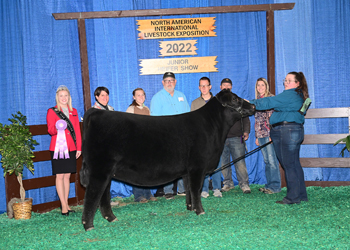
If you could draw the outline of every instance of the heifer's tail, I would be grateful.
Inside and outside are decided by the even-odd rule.
[[[91,108],[84,114],[83,125],[82,145],[82,149],[83,157],[85,153],[85,158],[87,154],[86,145],[86,134],[89,129],[90,122],[91,120],[91,116],[90,114],[97,110],[93,108]],[[89,170],[85,161],[85,160],[84,156],[82,162],[82,167],[79,174],[80,176],[80,183],[86,188],[89,182]]]
[[[84,160],[83,159],[82,167],[79,174],[80,174],[80,181],[81,185],[84,185],[82,186],[87,187],[89,181],[87,180],[89,180],[88,175],[89,177],[88,169]]]

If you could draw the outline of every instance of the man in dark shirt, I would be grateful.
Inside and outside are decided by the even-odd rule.
[[[228,134],[226,139],[225,144],[221,158],[222,166],[227,165],[230,161],[230,154],[233,160],[245,154],[245,140],[249,139],[250,126],[250,122],[249,117],[245,117],[240,121],[236,122],[231,128]],[[249,179],[247,171],[246,164],[244,158],[234,164],[239,185],[243,193],[250,193],[251,191],[249,185]],[[222,170],[222,173],[224,178],[222,191],[228,191],[234,188],[234,185],[232,177],[232,171],[231,166]],[[232,80],[226,78],[221,81],[220,89],[227,89],[232,90]],[[241,128],[243,123],[243,129]]]

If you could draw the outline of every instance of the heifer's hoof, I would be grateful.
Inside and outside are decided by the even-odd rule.
[[[104,218],[110,222],[118,221],[118,220],[115,216],[111,217],[113,216],[109,217],[107,216]]]
[[[193,211],[193,207],[191,205],[187,205],[187,210],[192,211]]]
[[[92,226],[87,226],[83,221],[83,224],[85,231],[90,231],[94,229],[94,228],[93,224]]]
[[[203,211],[196,211],[195,209],[196,214],[199,215],[205,214],[205,212]]]
[[[90,231],[94,229],[94,228],[95,227],[91,227],[89,228],[85,228],[86,233],[88,231]]]
[[[87,222],[83,220],[82,223],[84,227],[85,231],[89,231],[95,228],[94,227],[93,225],[89,226],[85,223]]]

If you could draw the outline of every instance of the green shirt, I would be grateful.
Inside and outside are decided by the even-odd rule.
[[[302,96],[295,91],[295,87],[294,89],[285,90],[280,94],[275,96],[258,99],[251,100],[250,103],[255,105],[257,110],[265,110],[274,109],[274,111],[270,118],[270,124],[274,124],[285,121],[288,122],[294,122],[302,124],[304,123],[304,116],[298,112],[302,105],[304,101]]]

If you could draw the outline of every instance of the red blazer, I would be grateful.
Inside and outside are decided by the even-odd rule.
[[[81,133],[79,122],[79,117],[76,109],[74,107],[72,112],[69,109],[69,119],[71,122],[74,128],[76,136],[76,142],[77,146],[76,147],[68,129],[66,127],[65,131],[68,149],[70,151],[81,151],[82,144]],[[57,130],[55,126],[56,122],[60,119],[54,111],[50,108],[48,110],[46,119],[47,121],[48,132],[51,136],[50,151],[54,151],[55,149],[57,134]]]

